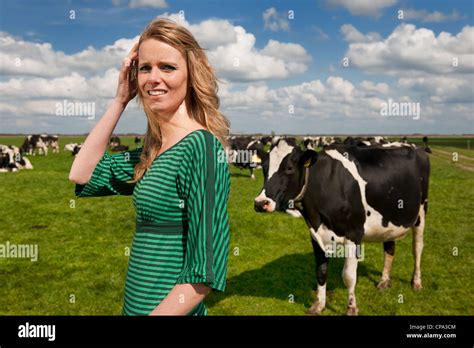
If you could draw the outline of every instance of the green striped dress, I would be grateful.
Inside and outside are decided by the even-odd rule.
[[[76,196],[83,197],[114,195],[132,195],[136,213],[136,229],[132,244],[125,285],[123,315],[148,315],[167,295],[176,284],[185,283],[203,283],[215,290],[225,291],[229,240],[229,230],[227,204],[230,187],[230,176],[223,149],[219,141],[208,130],[195,130],[156,158],[146,173],[138,183],[127,183],[133,178],[134,168],[139,161],[142,148],[114,155],[105,154],[96,167],[89,182],[84,185],[76,185]],[[191,311],[190,315],[208,315],[203,301]]]

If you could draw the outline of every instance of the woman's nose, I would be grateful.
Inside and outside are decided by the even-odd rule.
[[[148,82],[151,83],[157,83],[161,82],[162,77],[161,76],[161,72],[157,67],[153,67],[151,70],[149,75],[148,76]]]

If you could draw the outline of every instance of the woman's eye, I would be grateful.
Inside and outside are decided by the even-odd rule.
[[[164,65],[163,67],[162,65],[162,69],[166,71],[172,71],[176,70],[176,68],[172,66],[168,65]]]

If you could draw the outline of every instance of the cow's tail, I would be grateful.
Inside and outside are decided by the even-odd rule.
[[[424,136],[423,139],[424,148],[425,152],[430,153],[432,153],[432,151],[428,145],[428,137],[426,136]]]

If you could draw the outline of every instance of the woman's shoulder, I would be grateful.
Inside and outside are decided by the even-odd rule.
[[[220,142],[209,130],[205,129],[197,129],[188,134],[185,138],[183,142],[185,152],[191,155],[199,156],[204,155],[211,153],[215,153],[222,149],[222,146]]]

